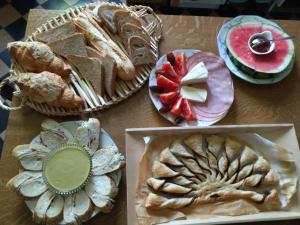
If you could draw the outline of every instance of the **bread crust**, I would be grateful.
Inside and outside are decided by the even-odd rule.
[[[59,26],[48,30],[43,32],[36,35],[37,40],[41,42],[48,43],[56,41],[62,38],[73,34],[76,33],[76,29],[74,23],[71,21],[68,22],[63,24]]]
[[[150,36],[145,33],[141,27],[140,27],[135,24],[128,22],[127,22],[120,26],[120,30],[119,34],[122,39],[122,41],[127,49],[128,49],[128,39],[132,36],[139,36],[146,40],[150,43]]]
[[[154,58],[151,52],[151,48],[149,42],[142,37],[140,36],[131,36],[128,40],[128,51],[131,59],[134,65],[138,65],[149,64],[154,63]]]
[[[104,84],[105,90],[110,97],[113,98],[115,95],[115,90],[117,75],[117,67],[115,61],[111,57],[100,52],[88,46],[87,47],[87,52],[89,57],[93,57],[97,58],[102,62],[104,70]]]
[[[48,44],[51,49],[58,55],[65,57],[68,55],[77,55],[85,57],[87,57],[85,41],[84,35],[80,33],[74,33],[74,34],[62,38]]]
[[[134,15],[129,11],[124,9],[118,9],[120,10],[116,10],[116,11],[113,15],[113,21],[115,24],[116,25],[118,34],[121,34],[121,29],[124,23],[129,23],[133,24],[139,27],[143,26],[142,25],[139,19],[139,18]]]
[[[111,32],[114,34],[116,34],[117,30],[116,25],[113,20],[114,15],[116,11],[116,10],[120,9],[120,7],[115,5],[112,5],[108,3],[103,3],[105,4],[101,4],[101,5],[98,9],[98,13],[99,19],[100,17],[102,21],[109,30]]]
[[[96,93],[103,97],[104,94],[104,75],[105,77],[104,71],[103,64],[100,59],[93,57],[86,57],[75,55],[67,55],[66,57],[71,63],[75,68],[77,68],[81,75],[89,81],[92,85]]]

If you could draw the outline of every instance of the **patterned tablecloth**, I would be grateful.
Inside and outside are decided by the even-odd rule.
[[[23,40],[25,31],[27,20],[29,10],[35,8],[42,8],[47,9],[62,10],[66,9],[75,5],[80,5],[88,3],[95,1],[96,0],[0,0],[0,81],[5,78],[9,75],[10,62],[10,57],[6,48],[7,43],[12,41]],[[7,121],[9,113],[1,109],[0,110],[0,157],[5,135],[5,130],[7,125]],[[1,94],[4,98],[4,102],[9,105],[11,102],[11,97],[12,91],[10,87],[6,87]],[[123,2],[120,0],[112,0],[109,2]]]

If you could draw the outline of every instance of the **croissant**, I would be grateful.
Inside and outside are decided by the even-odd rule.
[[[16,80],[22,89],[24,95],[29,97],[33,100],[40,103],[47,103],[51,105],[64,107],[69,108],[78,107],[82,106],[83,100],[78,96],[69,88],[65,82],[59,75],[46,71],[39,73],[20,73]]]
[[[38,73],[44,71],[48,71],[57,74],[61,76],[68,76],[71,72],[71,67],[64,62],[64,61],[56,56],[55,55],[50,48],[50,47],[43,43],[34,41],[28,42],[16,41],[18,42],[12,42],[7,45],[8,50],[12,56],[17,62],[23,66],[26,71],[31,72]]]

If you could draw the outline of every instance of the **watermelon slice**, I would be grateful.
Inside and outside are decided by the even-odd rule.
[[[259,79],[271,78],[277,74],[282,73],[294,60],[295,55],[295,51],[294,44],[292,40],[280,41],[275,43],[275,47],[274,51],[269,54],[265,55],[256,55],[251,52],[248,46],[248,41],[251,35],[255,33],[260,33],[267,30],[272,32],[273,38],[279,38],[289,36],[285,33],[278,27],[273,26],[255,22],[248,21],[237,25],[228,30],[226,41],[226,45],[228,53],[233,63],[241,70],[247,74]]]

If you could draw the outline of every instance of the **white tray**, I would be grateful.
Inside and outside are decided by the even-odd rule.
[[[135,128],[126,130],[126,156],[127,174],[131,174],[127,178],[127,221],[128,225],[137,225],[135,209],[135,195],[137,179],[139,171],[139,162],[145,148],[145,145],[143,137],[148,136],[160,136],[174,134],[186,134],[198,132],[205,133],[230,133],[234,132],[247,133],[257,133],[279,145],[283,146],[294,154],[296,167],[298,174],[300,174],[300,153],[297,138],[293,124],[269,124],[267,125],[259,124],[253,125],[232,125],[203,127],[176,127],[154,128]],[[206,219],[184,220],[173,221],[168,223],[164,223],[164,225],[190,225],[223,224],[240,223],[249,222],[268,221],[283,220],[300,219],[300,190],[298,187],[298,191],[290,204],[290,210],[288,211],[264,212],[256,214],[240,216],[214,216]]]

